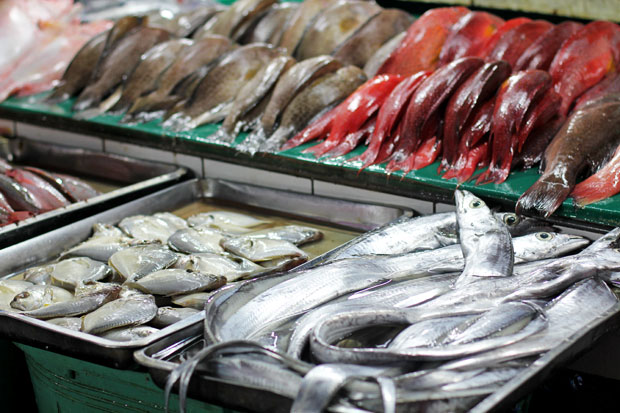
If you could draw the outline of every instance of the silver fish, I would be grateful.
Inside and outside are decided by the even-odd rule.
[[[139,289],[144,292],[156,295],[163,295],[168,296],[198,292],[217,289],[226,283],[226,279],[224,277],[187,270],[177,269],[164,269],[149,274],[135,281],[126,282],[127,286]]]
[[[458,326],[471,317],[468,314],[463,316],[452,316],[435,318],[421,321],[413,324],[402,331],[390,342],[389,347],[390,348],[428,347],[441,344],[448,333],[452,331]]]
[[[198,253],[221,253],[225,251],[220,245],[220,241],[224,238],[224,234],[219,231],[205,227],[196,227],[194,228],[187,228],[177,231],[168,238],[168,246],[172,249],[176,251],[189,254]]]
[[[121,298],[107,303],[96,310],[86,315],[82,318],[82,331],[93,334],[101,333],[116,328],[128,326],[145,324],[154,318],[157,312],[157,308],[153,296],[134,296],[125,298]]]
[[[457,210],[456,216],[459,229],[459,238],[465,261],[465,268],[455,284],[457,288],[468,283],[474,282],[480,277],[504,277],[512,275],[512,271],[514,263],[514,254],[511,236],[506,226],[496,220],[491,211],[481,199],[467,191],[456,190],[455,195]]]
[[[50,265],[50,279],[52,284],[69,290],[74,290],[79,285],[87,281],[99,281],[104,279],[111,275],[112,269],[105,264],[85,257],[78,257],[64,260]]]
[[[29,287],[33,286],[33,282],[18,280],[0,280],[0,310],[10,310],[12,307],[9,305],[16,295],[24,291]]]
[[[199,253],[180,257],[173,267],[226,277],[227,281],[230,282],[269,271],[269,270],[242,257],[238,257],[233,255],[225,255],[209,253]]]
[[[201,311],[191,308],[180,308],[167,306],[165,307],[160,307],[158,308],[156,317],[152,320],[151,320],[150,324],[158,328],[163,328],[173,324],[181,320],[200,312]]]
[[[197,293],[173,296],[171,302],[176,305],[186,308],[190,308],[202,311],[204,308],[206,302],[213,296],[213,292],[201,292]]]
[[[47,322],[66,328],[75,331],[80,331],[81,327],[81,318],[77,317],[61,317],[47,320]]]
[[[31,311],[26,311],[23,314],[40,319],[48,319],[62,317],[67,317],[76,316],[90,312],[98,308],[106,303],[116,299],[121,289],[119,285],[108,285],[106,289],[102,289],[93,293],[77,296],[70,300],[53,304]]]
[[[256,239],[248,237],[240,237],[236,238],[224,239],[221,242],[222,247],[228,251],[255,262],[267,261],[284,257],[307,257],[306,253],[298,248],[293,244],[287,241],[268,239]]]
[[[123,278],[129,281],[136,281],[148,274],[169,267],[175,263],[177,259],[177,254],[164,247],[156,245],[147,245],[128,248],[122,250],[112,255],[109,260],[109,265],[115,269]]]
[[[121,236],[125,235],[124,232],[117,227],[113,225],[102,223],[95,223],[92,228],[93,232],[92,237],[107,236]]]
[[[99,335],[103,338],[115,341],[129,341],[138,340],[149,336],[158,332],[159,329],[147,326],[132,326],[130,327],[123,327],[110,330],[106,331]]]
[[[115,253],[130,246],[132,239],[125,235],[118,235],[95,235],[87,240],[71,248],[63,253],[60,258],[63,259],[73,257],[85,257],[102,262],[108,262],[109,258]]]
[[[170,213],[158,213],[148,216],[138,215],[125,218],[117,225],[128,235],[139,240],[154,241],[159,241],[162,243],[166,243],[169,236],[181,229],[187,228],[187,222],[184,220]]]
[[[15,296],[10,304],[12,308],[24,311],[28,311],[33,310],[59,302],[67,301],[73,299],[73,294],[62,288],[54,286],[38,285],[33,285]]]
[[[243,235],[248,238],[261,239],[283,240],[299,246],[306,243],[320,240],[324,237],[322,232],[314,228],[294,225],[274,227],[262,230],[254,231]]]
[[[270,221],[255,218],[249,215],[227,211],[212,211],[194,215],[188,218],[187,221],[191,227],[205,226],[224,229],[228,226],[246,228],[252,228],[264,224],[270,223]]]

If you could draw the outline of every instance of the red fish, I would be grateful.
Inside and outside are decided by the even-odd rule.
[[[414,93],[410,101],[403,119],[402,133],[400,141],[393,154],[389,169],[399,169],[398,165],[406,160],[411,154],[415,152],[422,141],[423,130],[427,122],[438,113],[444,102],[448,101],[456,89],[475,71],[484,64],[481,58],[474,57],[467,57],[456,60],[436,70],[433,74],[423,81]]]
[[[506,32],[498,41],[495,46],[486,57],[487,61],[503,60],[507,62],[514,68],[516,62],[531,44],[553,27],[552,23],[542,20],[537,20],[524,23]]]
[[[285,143],[280,150],[285,150],[293,148],[305,143],[328,135],[332,127],[332,124],[337,114],[336,107],[326,112],[315,121],[311,123],[296,135]]]
[[[564,42],[584,26],[578,22],[566,21],[553,27],[537,39],[524,51],[514,65],[514,71],[532,69],[548,70],[553,58]]]
[[[593,175],[576,185],[571,194],[575,201],[580,206],[585,206],[590,204],[610,197],[620,192],[620,146],[618,146],[611,160]]]
[[[538,70],[529,70],[515,73],[503,84],[498,93],[495,104],[491,129],[491,164],[485,173],[479,176],[477,183],[486,182],[492,182],[501,183],[508,177],[513,156],[524,140],[520,134],[526,123],[528,113],[547,91],[551,86],[551,77],[547,72]]]
[[[478,55],[480,57],[484,57],[489,55],[501,38],[509,31],[521,25],[532,21],[531,19],[524,17],[518,17],[507,21],[497,29],[495,33],[490,37]]]
[[[420,145],[413,151],[402,161],[396,162],[393,158],[386,167],[386,171],[390,173],[401,169],[405,174],[414,169],[419,169],[422,161],[417,159],[429,158],[428,157],[434,156],[433,161],[439,154],[441,139],[441,134],[443,126],[440,112],[434,112],[425,123],[420,134]],[[401,134],[405,129],[408,124],[401,122]]]
[[[441,50],[452,26],[464,15],[470,11],[463,7],[433,8],[426,12],[410,26],[405,37],[399,45],[386,60],[377,72],[379,74],[391,74],[410,75],[423,70],[433,70],[437,67]]]
[[[553,87],[562,99],[560,111],[563,117],[567,115],[574,100],[585,91],[599,82],[609,73],[614,71],[620,59],[620,27],[613,23],[605,21],[595,21],[586,25],[567,40],[554,58],[550,66],[549,71],[553,79]]]
[[[331,157],[335,157],[344,155],[355,149],[362,140],[371,136],[375,128],[377,117],[376,113],[364,123],[365,124],[358,130],[347,134],[340,144],[325,155]]]
[[[335,108],[337,122],[332,122],[332,127],[330,131],[329,136],[324,142],[311,148],[304,150],[305,153],[313,153],[317,156],[321,156],[337,146],[348,134],[357,131],[379,108],[392,91],[403,79],[401,75],[377,75],[361,86],[346,99],[339,106]]]
[[[463,83],[450,99],[446,107],[443,137],[444,143],[443,148],[443,153],[442,168],[446,169],[456,160],[457,156],[458,143],[465,126],[477,109],[492,97],[500,86],[508,77],[511,71],[511,67],[507,62],[501,61],[487,63],[482,66]]]
[[[452,28],[441,50],[439,61],[439,66],[442,66],[461,57],[470,56],[478,56],[489,40],[494,34],[500,26],[504,25],[504,20],[497,16],[486,12],[473,12],[463,15]]]
[[[28,171],[20,169],[13,169],[6,172],[6,175],[10,177],[27,189],[31,193],[33,197],[39,201],[42,207],[41,212],[48,211],[68,205],[69,201],[58,191],[46,181],[34,174]]]
[[[485,141],[470,149],[463,148],[457,161],[454,166],[443,175],[443,179],[449,179],[456,178],[458,183],[464,183],[472,177],[476,169],[482,166],[486,163],[488,152],[488,141]]]
[[[433,163],[437,158],[441,152],[442,148],[442,141],[436,136],[434,136],[423,142],[418,149],[415,154],[415,159],[411,170],[418,170],[423,168]]]
[[[364,162],[362,169],[374,164],[377,159],[381,146],[385,139],[395,132],[396,127],[402,116],[412,95],[422,81],[428,77],[432,72],[422,71],[406,78],[397,85],[386,99],[379,111],[377,117],[376,126],[371,137],[369,147],[360,157],[354,160],[360,160]]]
[[[572,110],[573,112],[578,110],[587,104],[596,100],[606,95],[618,93],[620,92],[620,75],[616,72],[611,73],[603,80],[583,93],[577,100]]]

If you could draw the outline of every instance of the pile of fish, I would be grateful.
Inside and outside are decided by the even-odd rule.
[[[58,173],[54,173],[41,169],[27,166],[21,167],[13,166],[0,158],[0,227],[6,225],[23,220],[37,214],[66,206],[74,202],[83,201],[99,195],[98,191],[85,182],[74,177]]]
[[[521,219],[513,213],[493,213],[483,201],[467,191],[456,191],[457,211],[402,220],[362,235],[327,257],[320,265],[269,278],[244,282],[227,298],[211,300],[206,306],[205,338],[210,345],[192,354],[170,374],[166,389],[169,393],[179,379],[182,404],[193,372],[199,367],[201,376],[205,374],[293,399],[293,412],[348,411],[465,411],[527,369],[540,356],[619,308],[620,302],[605,282],[618,283],[615,273],[620,270],[619,227],[591,243],[581,236],[556,233],[537,220]]]
[[[33,267],[0,282],[0,310],[13,311],[74,330],[99,335],[112,340],[127,341],[145,337],[201,310],[212,292],[227,283],[289,269],[307,260],[308,255],[297,246],[321,239],[323,234],[316,229],[294,225],[269,226],[270,222],[242,214],[224,211],[213,211],[192,216],[186,220],[170,213],[157,213],[149,216],[139,215],[125,218],[115,226],[96,223],[92,237],[65,251],[58,260],[41,266]]]

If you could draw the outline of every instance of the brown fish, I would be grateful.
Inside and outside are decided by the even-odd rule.
[[[375,76],[379,69],[383,64],[390,56],[394,50],[398,47],[406,35],[406,31],[402,31],[402,32],[396,35],[389,40],[380,47],[366,62],[363,68],[366,75],[370,78]]]
[[[256,24],[250,32],[246,32],[240,40],[242,44],[255,43],[264,43],[276,45],[280,42],[286,24],[299,7],[299,3],[283,3],[281,4],[275,4],[269,8]]]
[[[291,17],[288,24],[286,25],[279,44],[277,46],[284,48],[289,54],[293,54],[303,36],[305,29],[317,16],[320,12],[333,4],[333,0],[305,0],[300,5],[296,12]]]
[[[185,78],[200,68],[205,66],[213,62],[219,57],[233,48],[234,46],[228,38],[217,35],[209,35],[200,40],[197,40],[190,46],[182,50],[176,61],[170,65],[158,80],[158,88],[151,93],[136,100],[128,111],[128,115],[123,120],[123,122],[137,120],[141,121],[149,119],[145,113],[166,110],[179,100],[179,98],[171,95],[176,86]]]
[[[366,80],[363,71],[355,66],[347,66],[317,79],[296,95],[284,111],[279,127],[266,141],[253,143],[253,147],[248,148],[249,152],[254,153],[257,149],[266,152],[278,151],[285,141],[305,127],[315,118],[326,110],[341,102]]]
[[[76,101],[73,108],[76,111],[82,111],[93,107],[97,105],[115,90],[120,83],[132,72],[140,60],[141,55],[155,45],[168,40],[170,36],[169,32],[159,29],[155,29],[147,27],[141,27],[121,39],[114,47],[107,56],[104,57],[98,66],[100,70],[97,77],[92,79],[92,83],[83,90]]]
[[[324,10],[307,28],[293,55],[299,60],[303,60],[312,57],[321,55],[330,54],[344,41],[373,16],[379,13],[381,9],[375,2],[355,1],[350,1],[348,2],[340,2]]]
[[[573,113],[555,136],[545,151],[543,173],[536,183],[522,195],[517,203],[516,208],[517,213],[527,212],[548,217],[556,210],[569,195],[576,183],[577,179],[583,171],[588,169],[595,170],[603,164],[612,154],[620,142],[620,94],[614,94],[591,103]]]
[[[226,10],[218,14],[208,21],[200,30],[201,34],[219,34],[230,38],[234,40],[240,28],[247,22],[251,20],[272,5],[278,0],[240,0],[235,2]]]
[[[280,76],[296,63],[295,59],[289,56],[278,56],[261,69],[257,75],[240,90],[226,119],[214,139],[221,141],[230,142],[247,126],[247,122],[252,120],[252,116],[248,119],[245,115],[249,114],[255,108],[264,100],[271,96],[271,92]]]
[[[210,30],[214,23],[219,17],[225,9],[217,11],[209,18],[206,20],[204,24],[197,28],[191,36],[195,40],[201,40],[202,38],[214,35]]]
[[[148,16],[148,27],[160,28],[168,31],[178,37],[187,37],[196,31],[199,27],[203,25],[212,17],[218,13],[226,9],[223,5],[214,5],[210,6],[199,7],[189,11],[175,14],[172,18],[163,15],[159,11]]]
[[[281,51],[265,44],[254,44],[241,47],[229,53],[218,62],[198,84],[193,94],[180,111],[173,114],[164,122],[163,126],[177,131],[192,129],[204,123],[220,121],[227,115],[238,92],[247,82],[253,79],[264,65],[272,59],[281,55]]]
[[[409,27],[413,20],[409,14],[401,10],[395,9],[384,9],[365,23],[354,33],[346,40],[337,47],[333,54],[335,58],[340,60],[345,65],[354,65],[362,68],[373,55],[384,43]]]
[[[139,97],[155,90],[158,86],[158,82],[162,74],[176,59],[179,54],[186,48],[192,45],[193,41],[189,39],[174,39],[156,45],[150,49],[141,56],[140,61],[125,83],[123,89],[122,94],[117,103],[109,110],[113,113],[119,114],[125,112]]]

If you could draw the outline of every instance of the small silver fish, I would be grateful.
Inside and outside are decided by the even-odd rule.
[[[61,255],[61,259],[73,257],[87,257],[100,262],[108,262],[109,258],[115,253],[129,246],[132,239],[124,234],[120,234],[104,232],[105,233],[95,233],[92,237],[68,250]]]
[[[0,280],[0,310],[9,310],[12,308],[10,304],[16,295],[24,291],[33,285],[33,283],[28,281],[16,280],[10,280]]]
[[[202,311],[204,308],[206,302],[213,296],[213,292],[200,292],[198,293],[187,294],[181,295],[173,296],[171,300],[173,304],[186,308],[190,308]]]
[[[187,270],[177,269],[164,269],[149,274],[135,281],[126,283],[126,285],[154,295],[162,295],[169,296],[217,289],[226,283],[226,279],[224,277]]]
[[[158,213],[148,216],[138,215],[125,218],[117,225],[128,235],[137,239],[149,241],[158,241],[162,243],[166,243],[169,237],[177,231],[187,227],[186,221],[170,213]]]
[[[127,248],[116,253],[110,257],[109,264],[112,267],[126,280],[134,282],[138,280],[144,276],[156,271],[167,268],[174,264],[177,259],[177,254],[164,247],[156,245],[147,245]]]
[[[220,229],[223,231],[233,233],[241,233],[250,232],[249,228],[252,228],[264,224],[271,223],[269,221],[258,219],[248,215],[227,211],[211,211],[194,215],[188,218],[187,222],[193,227],[200,226],[205,226]]]
[[[159,329],[147,326],[132,326],[130,327],[123,327],[109,330],[101,334],[100,333],[100,337],[111,340],[116,341],[129,341],[138,340],[149,336],[158,332]]]
[[[15,296],[11,302],[11,307],[19,310],[26,311],[33,310],[56,303],[70,300],[73,298],[73,294],[62,288],[51,285],[33,285]]]
[[[209,253],[199,253],[180,257],[173,267],[177,268],[184,269],[226,277],[227,281],[231,282],[238,279],[260,274],[269,270],[242,257],[238,257],[231,254],[224,255]]]
[[[267,239],[254,239],[247,237],[237,237],[239,238],[226,239],[222,240],[221,244],[226,250],[255,262],[268,261],[285,257],[307,257],[306,253],[298,248],[293,244],[286,241]]]
[[[70,317],[88,313],[98,308],[108,302],[117,298],[122,287],[110,284],[104,289],[88,294],[77,296],[70,300],[53,304],[31,311],[26,311],[23,314],[40,319],[48,319],[62,317]]]
[[[133,296],[112,301],[102,306],[96,310],[82,317],[82,331],[93,334],[101,333],[113,329],[128,326],[145,324],[154,318],[157,312],[157,307],[152,296],[144,295],[146,296]]]
[[[112,269],[107,265],[89,258],[83,257],[77,257],[64,260],[50,265],[51,269],[50,278],[52,284],[66,289],[72,291],[79,285],[87,281],[100,281],[111,275]]]
[[[158,328],[164,328],[177,322],[183,319],[191,316],[201,311],[191,308],[180,308],[167,306],[158,308],[156,317],[152,320],[151,320],[150,324]]]
[[[219,231],[205,227],[195,227],[193,228],[188,228],[177,231],[168,238],[168,246],[172,249],[176,251],[188,254],[199,253],[221,253],[225,250],[220,246],[220,242],[225,236]]]
[[[251,232],[244,235],[246,237],[256,239],[261,239],[284,240],[299,246],[306,243],[316,241],[323,238],[323,233],[320,231],[313,228],[296,225],[289,225],[285,226],[280,226]]]

